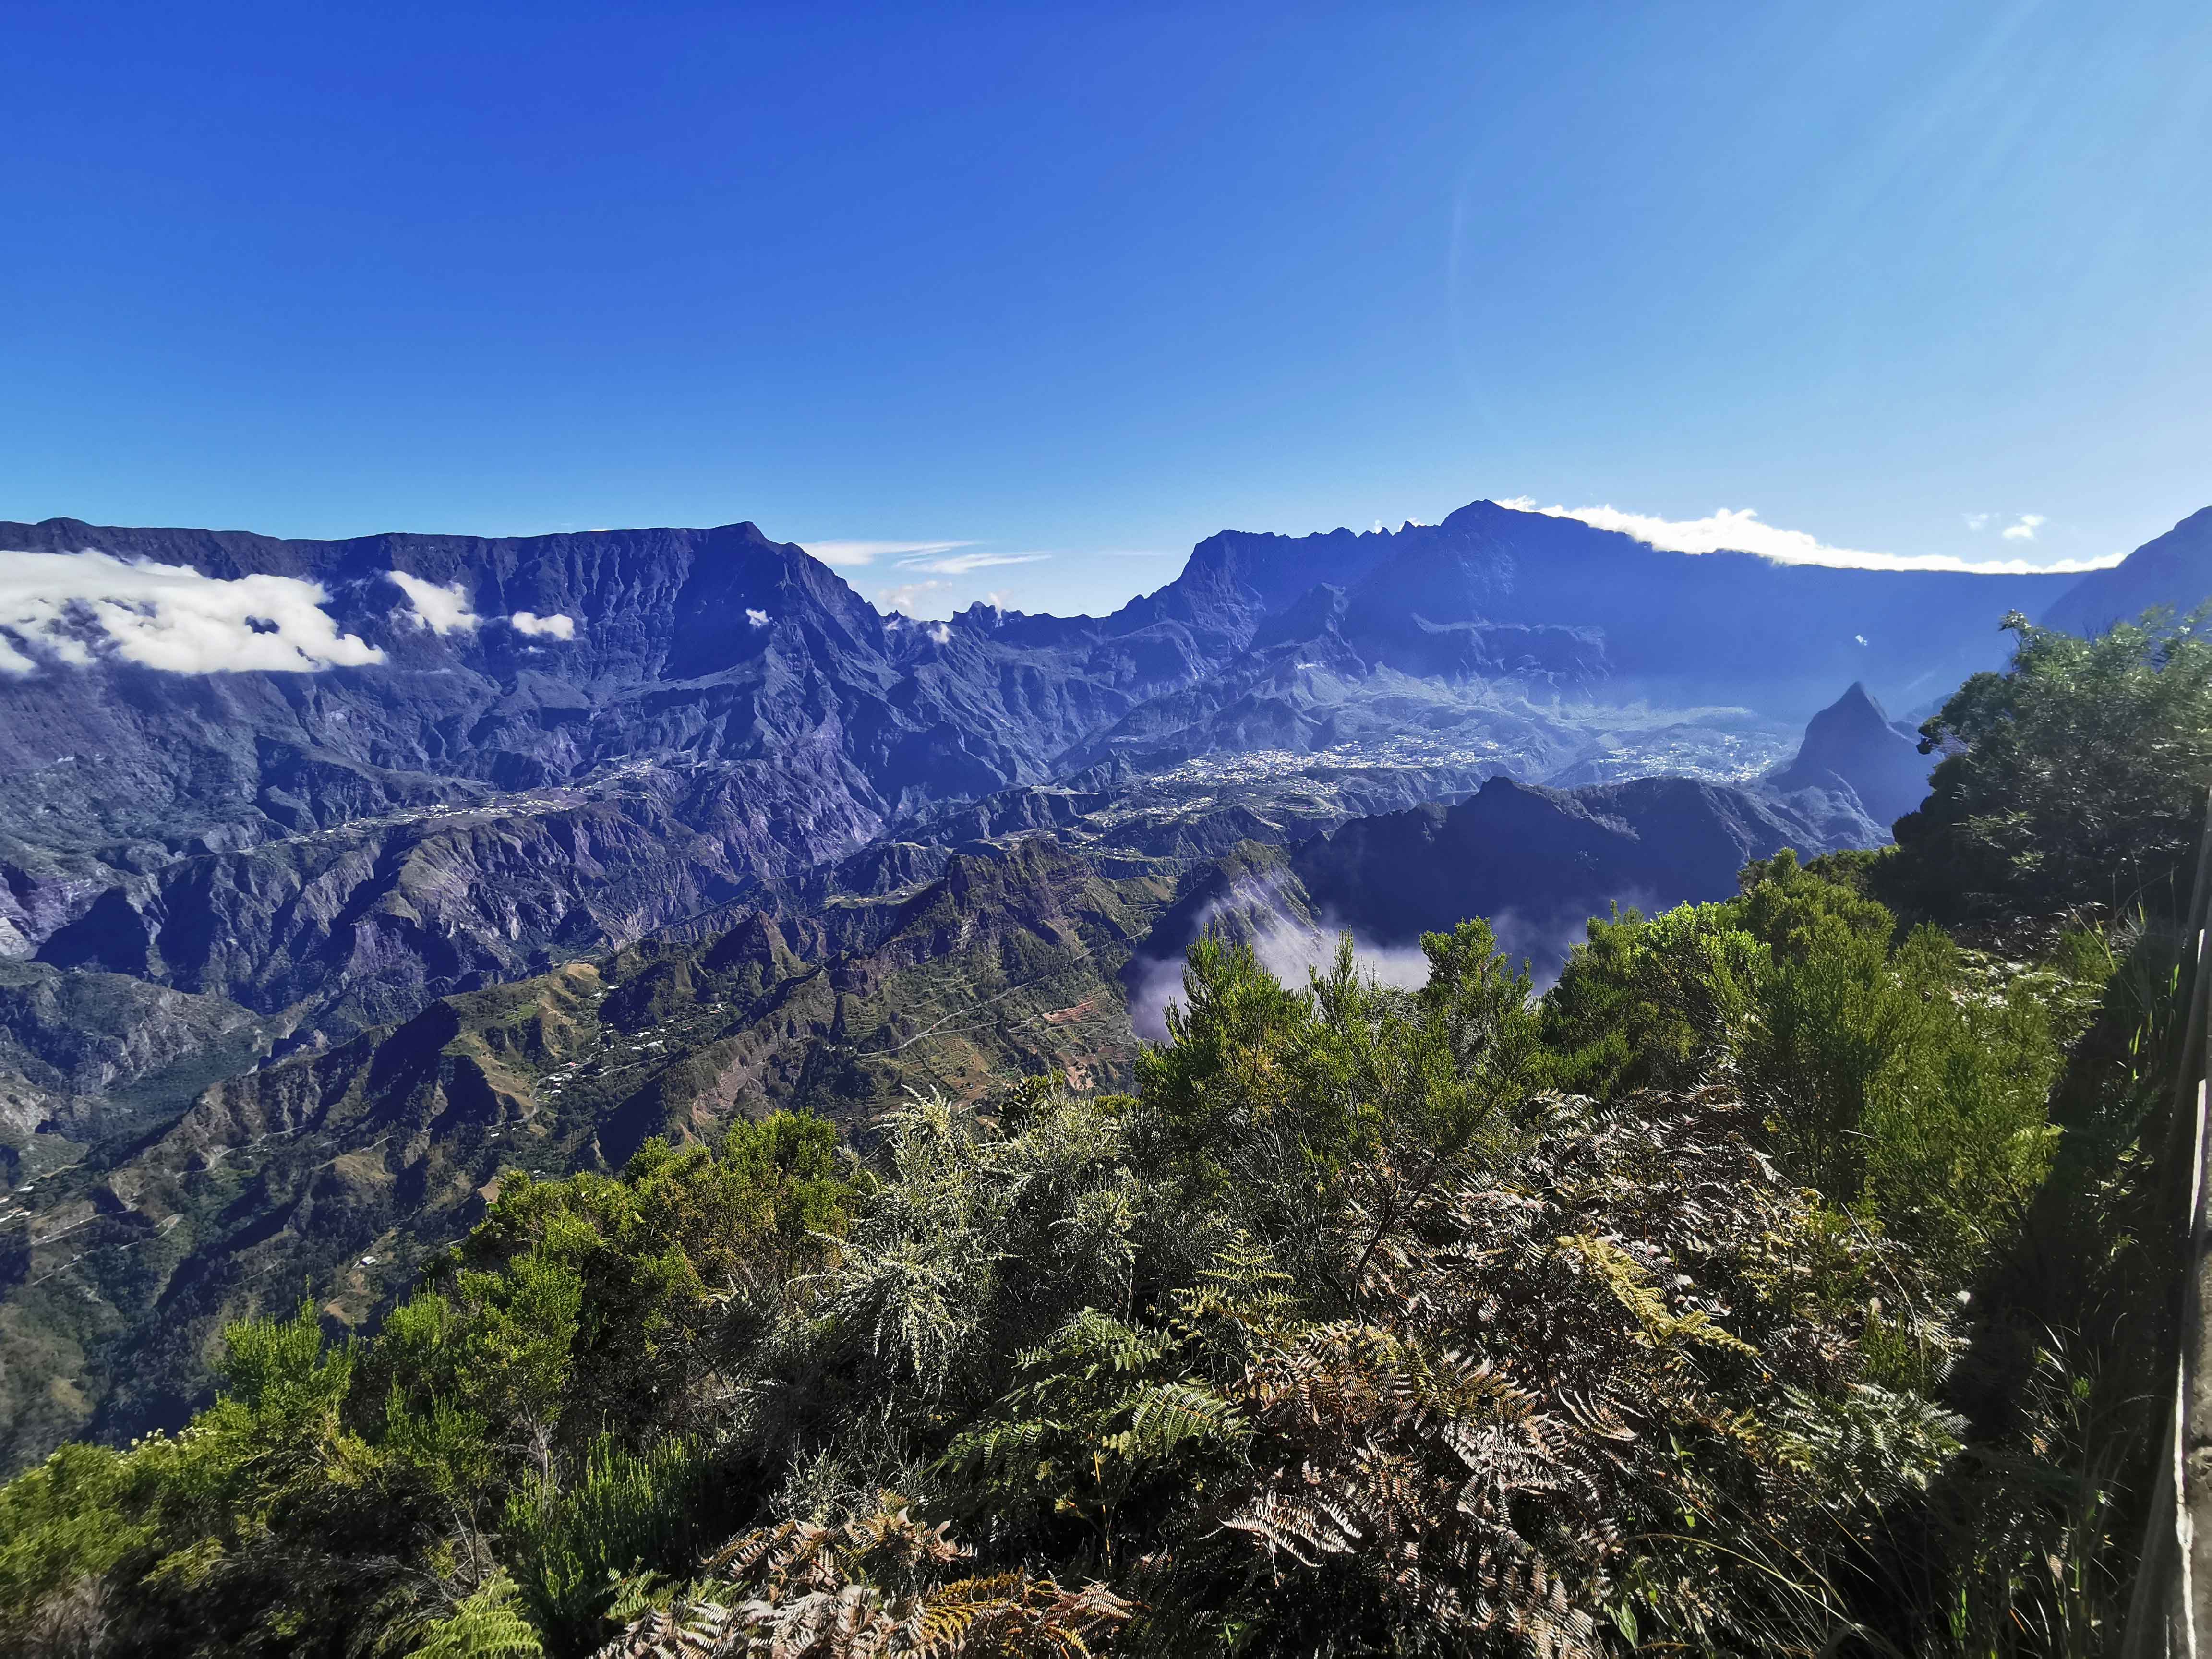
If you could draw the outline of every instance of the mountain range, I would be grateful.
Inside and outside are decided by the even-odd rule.
[[[1852,570],[1664,551],[1571,520],[1478,501],[1437,525],[1294,538],[1226,532],[1200,544],[1178,578],[1105,617],[1031,616],[978,605],[939,623],[880,615],[824,563],[748,526],[507,538],[391,534],[333,543],[52,521],[0,526],[0,1148],[16,1188],[0,1206],[0,1453],[17,1462],[73,1432],[120,1434],[174,1419],[199,1389],[219,1322],[310,1279],[332,1322],[373,1321],[422,1254],[461,1227],[501,1170],[615,1166],[649,1133],[707,1134],[732,1114],[809,1105],[859,1133],[910,1081],[969,1095],[1031,1069],[1110,1087],[1156,1022],[1194,929],[1230,921],[1303,962],[1346,927],[1385,972],[1426,930],[1480,913],[1548,971],[1591,913],[1723,896],[1747,858],[1874,844],[1919,799],[1929,760],[1883,705],[1923,708],[2003,654],[1998,620],[2013,610],[2072,627],[2212,586],[2212,510],[2090,577]]]

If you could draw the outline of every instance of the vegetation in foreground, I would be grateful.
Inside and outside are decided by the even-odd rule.
[[[2086,644],[2026,629],[2013,672],[1972,680],[1927,730],[1955,749],[1894,853],[1752,866],[1730,902],[1595,921],[1557,988],[1536,1000],[1479,921],[1426,941],[1431,975],[1418,993],[1366,982],[1346,955],[1301,988],[1214,939],[1192,950],[1185,1005],[1125,1096],[1079,1097],[1042,1080],[975,1108],[915,1098],[861,1159],[823,1121],[789,1114],[735,1127],[719,1146],[647,1144],[620,1176],[515,1181],[372,1339],[332,1344],[312,1313],[232,1328],[224,1394],[185,1431],[118,1450],[74,1444],[0,1491],[0,1639],[22,1653],[608,1654],[2089,1654],[2113,1646],[2142,1519],[2171,1264],[2159,1222],[2164,1073],[2178,1036],[2171,899],[2212,762],[2212,673],[2194,627],[2157,620]]]

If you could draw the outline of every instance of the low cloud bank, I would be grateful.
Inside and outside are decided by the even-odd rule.
[[[1382,942],[1326,913],[1316,926],[1304,923],[1291,913],[1275,879],[1264,877],[1237,883],[1225,896],[1205,906],[1196,920],[1196,935],[1218,928],[1249,942],[1260,963],[1286,986],[1303,987],[1311,971],[1332,965],[1341,935],[1352,933],[1356,963],[1364,974],[1382,984],[1415,990],[1427,983],[1430,965],[1419,945]],[[1525,960],[1531,969],[1534,991],[1540,994],[1556,981],[1574,946],[1586,939],[1588,917],[1577,910],[1539,915],[1509,910],[1489,919],[1501,953],[1516,968]],[[1128,1006],[1134,1031],[1143,1040],[1159,1042],[1167,1039],[1167,1010],[1183,1004],[1184,957],[1139,957],[1128,973]],[[1648,893],[1630,890],[1607,901],[1594,914],[1635,908],[1647,915],[1660,908]]]
[[[322,606],[328,596],[319,583],[266,574],[223,580],[181,566],[131,562],[89,550],[73,554],[0,550],[0,673],[23,675],[35,672],[40,657],[76,666],[88,666],[105,656],[180,674],[240,672],[305,672],[382,661],[384,653],[353,635],[343,635]]]
[[[1304,924],[1290,913],[1274,881],[1260,878],[1237,883],[1226,895],[1205,907],[1195,921],[1199,936],[1223,922],[1249,943],[1261,965],[1287,986],[1302,986],[1312,970],[1325,969],[1333,963],[1342,929],[1324,917],[1321,927]],[[1179,955],[1165,958],[1139,958],[1131,970],[1128,1004],[1133,1026],[1139,1038],[1158,1042],[1167,1038],[1167,1009],[1183,1005],[1183,957]],[[1425,955],[1417,946],[1388,945],[1352,931],[1355,959],[1362,973],[1382,983],[1413,989],[1425,984],[1429,970]]]

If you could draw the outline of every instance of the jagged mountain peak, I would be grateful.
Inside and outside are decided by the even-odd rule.
[[[1862,682],[1855,682],[1839,698],[1811,718],[1796,757],[1766,777],[1767,787],[1782,793],[1802,789],[1848,790],[1875,823],[1886,825],[1917,808],[1926,795],[1928,774],[1936,762],[1919,752],[1917,735],[1907,726],[1890,720],[1880,702]]]

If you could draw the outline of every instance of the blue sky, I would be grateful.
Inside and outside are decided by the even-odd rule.
[[[752,519],[775,538],[835,544],[862,592],[933,614],[992,592],[1026,609],[1099,608],[1169,579],[1193,541],[1222,526],[1297,531],[1434,518],[1483,495],[1687,521],[1741,509],[1822,545],[1911,558],[2089,560],[2131,547],[2212,498],[2212,9],[2198,4],[1574,5],[1451,7],[222,6],[11,5],[0,202],[12,249],[0,269],[0,517],[222,526],[321,537],[398,529],[510,532]]]

